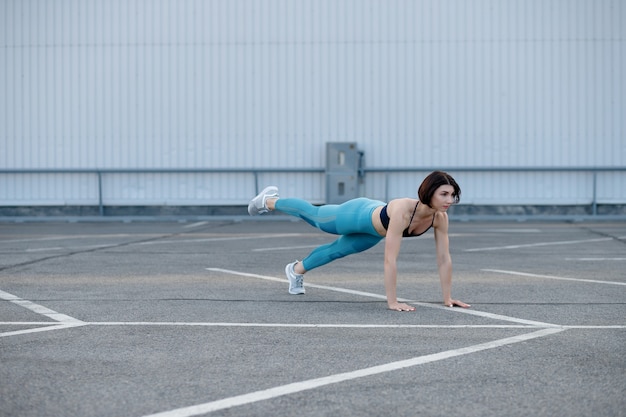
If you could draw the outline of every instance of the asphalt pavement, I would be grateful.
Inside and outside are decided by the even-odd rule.
[[[626,416],[626,222],[451,222],[450,237],[453,266],[453,297],[473,305],[470,309],[443,307],[432,233],[403,240],[399,264],[398,296],[417,306],[415,313],[386,310],[383,282],[383,242],[368,251],[338,260],[305,275],[306,295],[289,295],[284,265],[305,256],[314,247],[335,239],[298,220],[219,218],[204,221],[0,222],[0,416],[272,416]]]

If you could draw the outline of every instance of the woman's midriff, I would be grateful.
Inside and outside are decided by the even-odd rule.
[[[382,223],[380,219],[380,214],[383,208],[383,206],[378,206],[380,207],[375,208],[373,212],[372,213],[372,224],[375,229],[381,236],[385,237],[386,235],[387,230],[384,228]]]

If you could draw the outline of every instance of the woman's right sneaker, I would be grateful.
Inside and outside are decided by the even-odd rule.
[[[250,216],[259,215],[271,211],[267,208],[266,201],[269,198],[276,198],[280,195],[278,193],[278,188],[275,186],[268,186],[250,201],[248,207],[248,212]]]
[[[300,274],[296,274],[294,268],[295,264],[299,261],[294,262],[286,265],[285,270],[286,275],[289,281],[289,293],[294,295],[305,294],[305,290],[303,284],[304,275]]]

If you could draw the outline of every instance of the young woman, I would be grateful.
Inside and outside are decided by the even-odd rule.
[[[317,247],[301,261],[296,261],[287,265],[285,271],[290,284],[289,294],[304,294],[303,276],[306,272],[342,257],[367,250],[385,238],[384,270],[384,279],[388,308],[397,311],[415,311],[414,307],[407,304],[398,302],[396,293],[397,275],[397,261],[403,237],[418,236],[433,228],[436,247],[437,261],[444,305],[451,307],[458,306],[466,308],[471,306],[451,297],[452,265],[449,249],[447,209],[452,205],[459,202],[461,191],[455,180],[447,172],[435,171],[427,176],[418,189],[418,199],[408,198],[394,199],[387,204],[383,202],[364,198],[357,198],[338,205],[315,206],[303,200],[294,198],[279,198],[277,186],[266,187],[262,192],[250,201],[248,211],[250,215],[262,214],[274,210],[298,217],[315,227],[325,232],[341,236],[334,242]]]

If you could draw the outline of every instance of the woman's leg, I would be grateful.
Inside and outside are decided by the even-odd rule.
[[[317,207],[302,199],[279,199],[275,201],[274,209],[302,219],[313,226],[325,232],[343,235],[334,242],[319,247],[314,250],[302,261],[302,265],[306,271],[321,266],[341,257],[366,250],[378,243],[382,238],[373,227],[371,217],[373,210],[384,203],[364,198],[354,199],[340,205],[326,205]]]
[[[380,236],[374,236],[370,234],[352,234],[341,236],[332,243],[323,245],[316,248],[306,257],[302,261],[302,265],[306,271],[313,269],[331,262],[331,261],[356,253],[364,251],[376,245],[383,238]]]
[[[309,224],[325,232],[338,235],[335,223],[338,211],[340,206],[336,205],[315,206],[305,200],[294,198],[283,198],[276,200],[274,206],[275,210],[301,219],[305,221]]]
[[[375,208],[384,204],[383,202],[362,198],[354,199],[339,205],[329,205],[315,206],[304,200],[293,198],[287,198],[283,199],[277,199],[274,204],[274,209],[279,211],[302,219],[311,225],[327,233],[344,235],[365,233],[379,236],[372,224],[371,217],[372,213]]]

